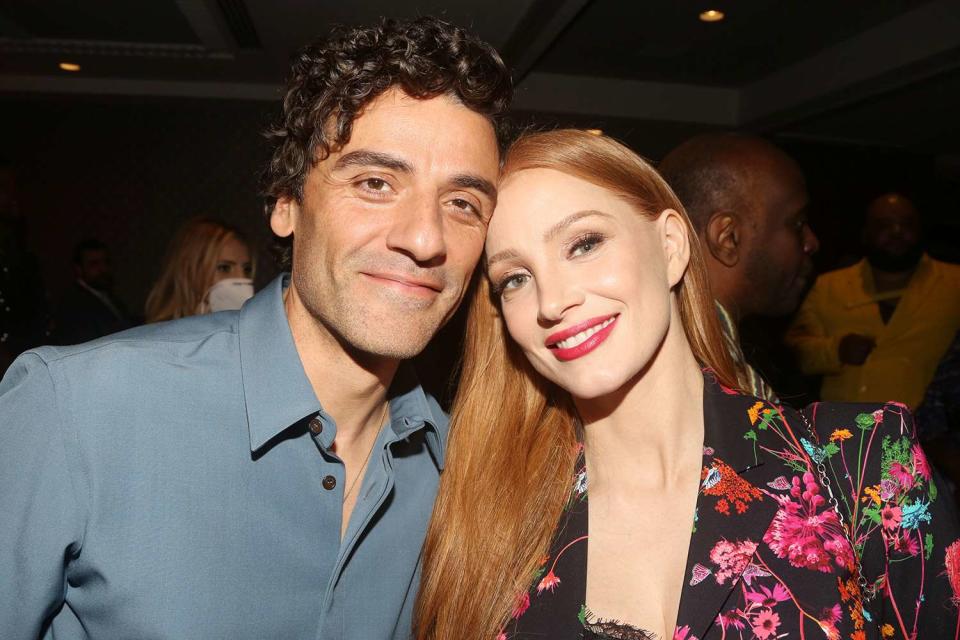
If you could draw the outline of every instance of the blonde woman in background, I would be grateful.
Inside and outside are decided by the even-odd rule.
[[[180,228],[168,249],[160,276],[149,293],[145,308],[146,323],[158,322],[215,311],[238,309],[244,301],[253,295],[254,258],[249,244],[241,232],[222,223],[203,218],[198,218],[189,221]]]

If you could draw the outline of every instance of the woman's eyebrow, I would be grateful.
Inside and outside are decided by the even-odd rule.
[[[486,263],[487,268],[498,262],[519,258],[519,254],[513,249],[509,249],[498,252],[489,258]]]
[[[549,242],[553,240],[571,225],[580,220],[587,217],[596,216],[607,218],[612,218],[612,215],[596,210],[583,210],[570,215],[553,225],[544,233],[543,237],[545,242]]]

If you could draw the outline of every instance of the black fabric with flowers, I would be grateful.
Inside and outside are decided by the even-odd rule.
[[[705,439],[701,480],[674,640],[772,640],[779,638],[846,640],[939,640],[960,637],[960,531],[948,497],[941,495],[925,456],[916,441],[912,418],[903,405],[814,404],[800,413],[722,387],[707,372],[704,397]],[[648,639],[643,630],[592,625],[585,603],[588,523],[587,479],[582,457],[575,474],[573,489],[547,558],[518,603],[499,640]]]

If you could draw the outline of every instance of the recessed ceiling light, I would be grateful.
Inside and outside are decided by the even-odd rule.
[[[603,131],[600,129],[586,129],[585,131],[590,134],[597,136],[599,136],[603,135]]]
[[[721,11],[712,9],[704,11],[699,14],[699,20],[706,22],[718,22],[724,19],[726,15]]]
[[[75,72],[80,70],[81,68],[79,64],[68,62],[62,62],[58,65],[61,70],[71,72]]]

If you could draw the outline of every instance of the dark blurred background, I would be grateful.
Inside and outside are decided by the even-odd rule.
[[[249,234],[260,255],[258,286],[275,274],[255,176],[267,155],[260,133],[276,110],[289,55],[333,23],[367,23],[382,15],[437,14],[474,29],[500,49],[514,73],[518,88],[514,119],[518,124],[565,125],[601,129],[654,161],[684,139],[699,132],[738,129],[768,136],[797,159],[807,175],[812,199],[811,223],[822,244],[816,259],[820,271],[850,264],[859,257],[858,229],[867,202],[884,191],[900,191],[916,202],[927,220],[930,253],[945,260],[960,262],[960,1],[805,2],[652,0],[554,0],[322,3],[299,0],[95,0],[3,0],[0,13],[0,160],[14,171],[19,207],[25,218],[25,248],[36,256],[47,296],[55,300],[72,281],[71,248],[83,238],[97,237],[112,248],[117,295],[130,311],[140,311],[169,241],[179,223],[200,214],[222,218]],[[747,352],[776,383],[776,365],[761,362],[784,320],[750,322],[743,333]],[[438,386],[448,378],[441,365],[423,371]],[[454,326],[441,341],[443,355],[457,334]],[[723,20],[708,23],[707,9],[724,12]],[[61,63],[79,65],[79,71],[62,70]]]

